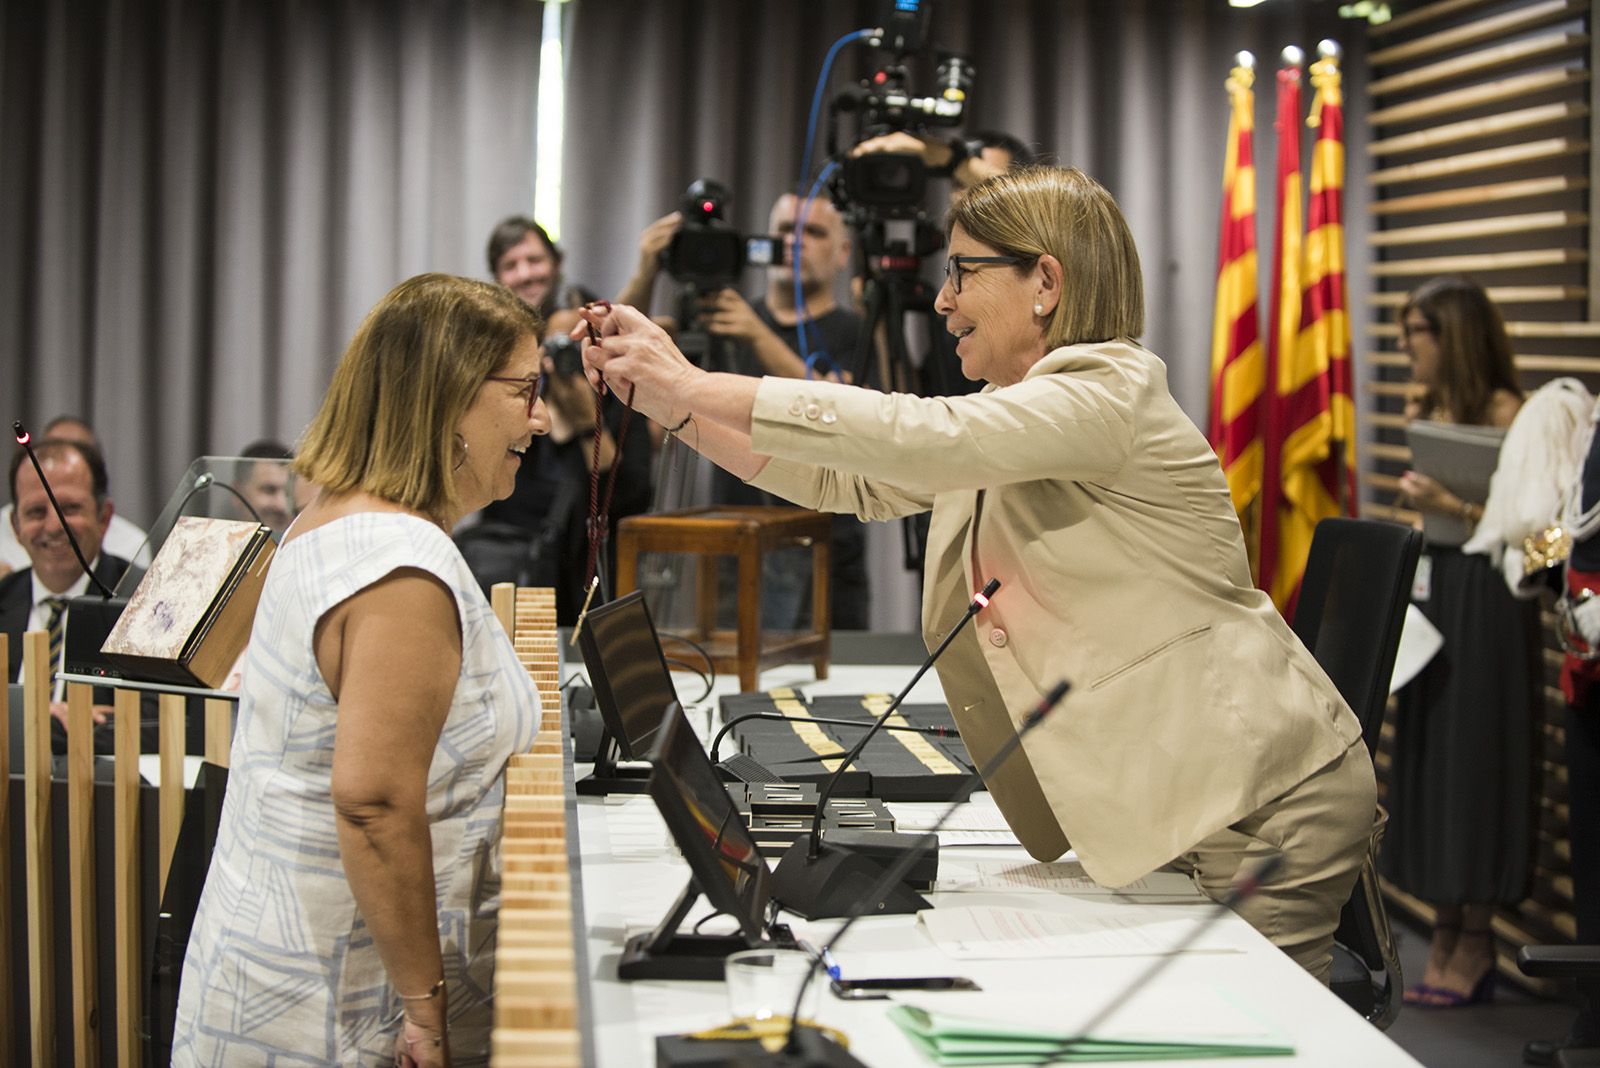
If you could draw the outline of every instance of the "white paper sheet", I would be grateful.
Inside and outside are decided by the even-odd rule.
[[[1182,873],[1169,871],[1156,871],[1123,887],[1104,887],[1094,881],[1077,861],[1032,862],[1022,861],[967,860],[963,858],[945,862],[942,876],[932,888],[938,892],[959,892],[1030,889],[1078,894],[1135,895],[1142,897],[1161,897],[1196,898],[1196,890],[1191,879]]]
[[[1415,677],[1442,648],[1443,641],[1441,633],[1414,604],[1408,604],[1402,628],[1389,689],[1391,695]]]
[[[919,923],[942,952],[955,959],[1035,959],[1042,955],[1066,957],[1136,957],[1168,955],[1203,918],[1189,916],[1160,921],[1107,911],[1095,914],[1000,907],[945,907],[918,912]],[[1234,952],[1227,947],[1208,945],[1203,937],[1196,945],[1182,952]]]
[[[1015,846],[1020,844],[996,806],[991,795],[984,790],[973,794],[969,802],[959,807],[938,833],[942,846],[968,845],[994,845]],[[896,803],[887,805],[896,820],[897,830],[908,833],[930,830],[949,805],[945,803]]]

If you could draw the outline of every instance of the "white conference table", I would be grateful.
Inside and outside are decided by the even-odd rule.
[[[667,912],[688,879],[688,870],[648,796],[578,799],[580,862],[596,1058],[601,1068],[637,1068],[655,1063],[654,1036],[711,1027],[729,1020],[725,985],[716,982],[618,981],[617,957],[627,936],[653,928]],[[1412,1065],[1417,1063],[1237,917],[1226,912],[1205,933],[1194,952],[1180,954],[1098,1034],[1122,1025],[1155,1031],[1185,1008],[1223,1001],[1241,1008],[1287,1038],[1297,1051],[1294,1057],[1211,1059],[1211,1064]],[[1151,963],[1151,956],[954,960],[936,947],[912,915],[861,919],[834,952],[846,977],[968,975],[984,988],[978,993],[897,992],[893,997],[923,1008],[977,1016],[1009,1013],[1068,1031],[1088,1020]],[[1149,898],[1020,889],[931,894],[935,906],[999,905],[1057,912],[1085,920],[1110,915],[1142,925],[1160,925],[1160,938],[1188,929],[1174,919],[1202,920],[1216,908],[1195,892],[1189,898]],[[819,1021],[847,1033],[854,1055],[876,1067],[931,1064],[884,1015],[892,1001],[846,1002],[822,990]],[[765,671],[761,687],[797,686],[812,694],[880,692],[909,680],[912,667],[834,667],[829,681],[814,683],[808,666]],[[1031,860],[1016,846],[941,846],[940,880],[957,877],[974,861]],[[806,921],[786,913],[779,917],[814,946],[828,941],[841,920]],[[942,700],[935,674],[928,673],[908,701]],[[706,706],[691,706],[690,719],[701,732],[709,725]],[[674,675],[686,699],[702,689],[696,679]],[[683,929],[709,911],[703,899]],[[706,930],[727,931],[731,925],[719,918]]]

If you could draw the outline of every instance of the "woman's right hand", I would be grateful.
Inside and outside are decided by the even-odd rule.
[[[691,411],[694,385],[705,374],[688,361],[663,329],[638,310],[623,304],[613,304],[608,311],[589,309],[584,312],[587,321],[574,330],[573,336],[583,343],[585,369],[591,384],[598,388],[602,382],[623,399],[630,399],[633,407],[664,426],[673,426]],[[589,340],[588,327],[592,324],[601,336],[598,345]]]
[[[395,1061],[397,1068],[449,1068],[450,1058],[448,1038],[441,1025],[437,1027],[413,1020],[409,1012],[402,1018],[402,1027],[396,1041],[396,1056]]]

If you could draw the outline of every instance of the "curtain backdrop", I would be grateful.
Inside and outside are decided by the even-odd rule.
[[[150,523],[194,455],[234,452],[257,437],[292,442],[317,408],[337,356],[367,309],[398,280],[429,269],[484,276],[483,247],[492,224],[510,212],[531,210],[541,5],[529,2],[440,2],[436,0],[55,0],[0,5],[0,301],[5,356],[0,371],[0,416],[40,424],[59,412],[82,413],[98,428],[107,450],[116,505],[135,522]]]
[[[86,414],[106,440],[118,508],[147,524],[194,455],[231,452],[261,435],[293,441],[317,407],[336,356],[366,310],[396,281],[426,269],[484,276],[483,243],[497,218],[532,206],[541,3],[530,0],[59,0],[0,5],[0,317],[4,330],[0,415],[40,422],[61,410]],[[967,128],[1002,128],[1099,178],[1119,198],[1140,247],[1147,282],[1147,344],[1168,362],[1173,394],[1204,426],[1228,71],[1239,48],[1259,57],[1256,159],[1272,159],[1273,78],[1280,48],[1333,36],[1347,46],[1349,275],[1356,305],[1365,284],[1364,25],[1336,19],[1334,0],[1276,0],[1243,12],[1216,0],[939,0],[932,13],[932,44],[969,54],[977,69]],[[568,91],[562,232],[571,277],[613,293],[633,269],[639,230],[672,207],[692,178],[714,176],[734,189],[733,223],[761,232],[772,197],[795,182],[813,88],[828,46],[847,31],[874,23],[880,5],[848,0],[575,0],[567,6]],[[866,74],[878,55],[858,44],[842,51],[831,88]],[[1275,225],[1269,196],[1257,206],[1263,236]],[[914,66],[913,89],[928,91],[932,69]]]

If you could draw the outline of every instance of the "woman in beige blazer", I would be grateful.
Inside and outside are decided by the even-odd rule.
[[[1088,873],[1104,885],[1124,885],[1169,862],[1191,872],[1208,895],[1221,898],[1240,869],[1278,853],[1285,862],[1260,894],[1240,908],[1244,918],[1324,980],[1337,913],[1358,874],[1375,808],[1373,775],[1355,716],[1250,577],[1241,533],[1215,454],[1168,392],[1162,361],[1132,340],[1143,331],[1142,277],[1131,233],[1110,194],[1076,169],[1038,168],[998,176],[975,187],[951,211],[946,279],[937,299],[967,377],[988,383],[980,394],[939,399],[887,394],[835,383],[708,374],[692,366],[647,318],[626,306],[593,317],[603,339],[585,353],[590,370],[698,450],[742,478],[805,506],[883,520],[931,509],[923,606],[924,636],[931,648],[988,578],[1003,581],[990,607],[954,641],[938,667],[947,700],[974,759],[982,762],[1013,734],[1017,721],[1055,681],[1070,678],[1076,689],[987,786],[1027,850],[1043,861],[1073,848]]]

